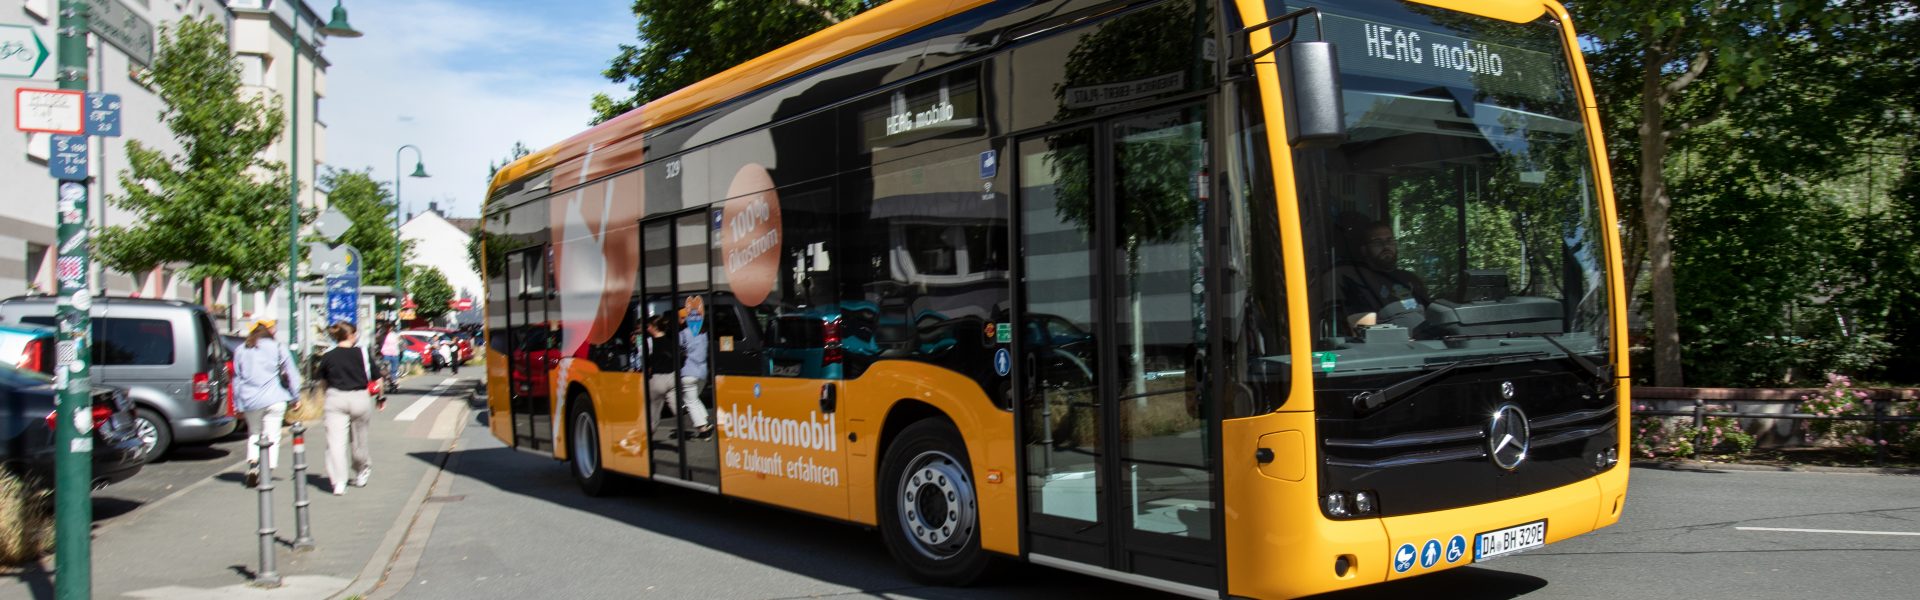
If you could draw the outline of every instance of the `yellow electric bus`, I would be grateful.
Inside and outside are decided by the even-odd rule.
[[[921,581],[963,585],[995,560],[1014,558],[1195,597],[1291,597],[1415,576],[1498,558],[1608,526],[1619,519],[1627,487],[1624,310],[1616,220],[1593,95],[1565,8],[1544,0],[1033,0],[896,0],[511,163],[493,178],[484,221],[490,431],[509,445],[562,460],[589,495],[629,478],[681,486],[878,528],[895,559]]]

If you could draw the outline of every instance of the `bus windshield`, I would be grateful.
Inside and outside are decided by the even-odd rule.
[[[1587,138],[1559,24],[1549,18],[1514,24],[1411,3],[1373,1],[1320,7],[1324,38],[1337,46],[1348,138],[1338,147],[1297,150],[1294,164],[1302,204],[1317,372],[1330,376],[1429,372],[1453,363],[1560,358],[1601,371],[1590,355],[1605,351],[1608,330],[1604,235]],[[1273,11],[1293,10],[1316,3],[1272,0]],[[1316,39],[1312,19],[1302,19],[1303,39]]]

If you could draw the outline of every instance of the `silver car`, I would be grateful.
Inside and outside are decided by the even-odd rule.
[[[180,301],[125,298],[98,298],[91,303],[93,382],[124,388],[135,405],[135,426],[142,443],[142,460],[158,459],[176,444],[212,441],[226,436],[236,429],[237,421],[231,409],[229,355],[206,309]],[[0,299],[0,322],[56,326],[56,298],[44,296]]]

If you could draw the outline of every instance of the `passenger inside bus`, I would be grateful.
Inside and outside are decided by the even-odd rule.
[[[1349,245],[1360,259],[1346,261],[1336,268],[1336,303],[1349,332],[1355,334],[1363,328],[1389,324],[1414,330],[1424,321],[1424,309],[1431,301],[1424,281],[1415,273],[1398,267],[1398,244],[1391,224],[1383,220],[1348,230]]]

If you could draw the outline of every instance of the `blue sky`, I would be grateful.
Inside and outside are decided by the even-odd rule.
[[[631,0],[556,0],[544,3],[514,0],[346,0],[353,27],[366,35],[356,39],[329,39],[324,53],[331,63],[321,115],[329,130],[326,159],[330,166],[358,170],[372,167],[375,178],[392,182],[395,150],[408,143],[421,148],[429,178],[405,180],[401,199],[419,213],[433,200],[452,216],[477,216],[490,162],[502,159],[516,140],[538,149],[584,130],[591,115],[588,104],[593,93],[625,94],[624,86],[609,82],[600,74],[622,43],[635,43],[635,20],[630,11]],[[325,19],[334,2],[308,0]],[[410,174],[415,154],[408,150],[402,168]]]

